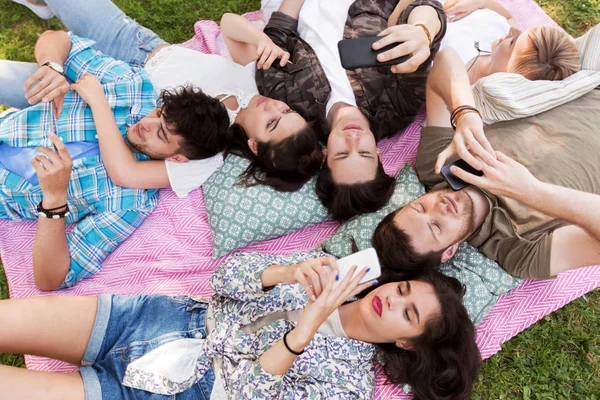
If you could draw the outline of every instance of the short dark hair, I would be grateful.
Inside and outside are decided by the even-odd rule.
[[[201,89],[190,85],[186,85],[175,88],[166,89],[161,92],[158,103],[167,125],[178,135],[184,138],[178,152],[190,159],[203,159],[211,157],[224,150],[226,143],[226,133],[229,126],[229,118],[225,106],[217,99],[204,94]]]
[[[381,161],[378,161],[377,171],[374,179],[367,182],[352,184],[337,184],[334,182],[331,170],[325,160],[322,164],[321,170],[318,176],[316,184],[316,192],[321,202],[325,206],[332,217],[337,220],[346,220],[359,214],[375,212],[387,204],[394,191],[396,181],[394,177],[387,175],[384,170]]]
[[[428,270],[415,280],[431,284],[440,305],[440,313],[426,322],[424,332],[417,337],[410,339],[411,349],[407,350],[397,347],[395,343],[378,344],[380,358],[388,383],[394,384],[407,383],[411,386],[414,397],[417,400],[469,399],[473,384],[481,364],[481,357],[475,339],[475,329],[462,301],[465,291],[464,287],[457,279],[446,276],[435,270]]]
[[[409,279],[422,273],[427,270],[431,270],[437,268],[441,263],[441,257],[445,250],[436,251],[425,254],[420,254],[416,252],[411,243],[411,239],[405,230],[398,228],[394,222],[394,218],[403,207],[401,207],[386,216],[378,225],[374,233],[372,240],[372,244],[377,252],[382,268],[392,270],[402,274],[405,277]]]
[[[248,146],[248,135],[240,124],[233,124],[228,131],[228,142],[226,154],[233,154],[250,160],[250,164],[240,177],[240,184],[245,186],[266,185],[283,192],[292,192],[301,188],[318,171],[322,157],[320,146],[312,123],[307,123],[304,127],[288,137],[278,142],[257,142],[257,152],[256,156]]]

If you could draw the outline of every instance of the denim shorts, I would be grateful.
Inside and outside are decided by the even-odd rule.
[[[214,382],[213,368],[209,369],[201,380],[185,392],[172,396],[156,394],[141,390],[126,387],[121,384],[126,369],[129,363],[166,343],[183,338],[205,338],[207,334],[205,321],[208,304],[200,303],[183,296],[172,297],[160,295],[120,296],[100,295],[94,327],[79,370],[83,380],[86,400],[120,400],[138,399],[165,400],[169,399],[186,400],[209,400]]]

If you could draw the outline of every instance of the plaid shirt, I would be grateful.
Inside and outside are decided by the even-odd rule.
[[[100,156],[74,159],[68,191],[68,203],[71,215],[67,217],[66,223],[77,223],[67,235],[71,259],[70,268],[62,287],[72,286],[80,280],[92,276],[101,269],[101,262],[140,225],[157,204],[158,191],[129,189],[116,186],[110,179]],[[64,66],[67,77],[74,81],[86,73],[93,74],[100,80],[120,131],[124,136],[127,126],[136,123],[156,107],[156,93],[149,77],[144,70],[113,59],[91,48],[95,42],[72,35],[72,47]],[[91,110],[76,92],[71,91],[65,95],[62,112],[57,120],[53,114],[51,104],[39,104],[9,115],[0,122],[0,141],[14,147],[46,146],[52,148],[47,132],[53,130],[64,143],[98,140]],[[41,188],[4,169],[0,169],[0,218],[20,221],[37,219],[36,205],[43,199]],[[147,160],[147,156],[136,154],[137,160]]]
[[[425,103],[425,90],[427,77],[433,59],[437,53],[446,30],[446,15],[440,2],[436,0],[413,0],[399,16],[398,24],[406,24],[413,9],[420,6],[430,6],[434,8],[441,22],[441,29],[433,39],[430,57],[412,74],[393,74],[389,67],[362,68],[346,72],[353,89],[357,106],[367,115],[373,132],[377,140],[390,136],[407,127],[412,121]],[[265,71],[260,69],[256,70],[256,81],[261,94],[284,101],[293,109],[308,120],[316,121],[319,127],[328,135],[328,130],[325,118],[325,107],[331,93],[331,89],[324,72],[314,51],[306,42],[299,37],[297,30],[297,20],[280,12],[274,12],[264,30],[274,43],[290,53],[293,64],[282,67],[275,66]],[[375,36],[387,28],[387,20],[399,1],[392,0],[357,0],[350,6],[344,30],[343,40],[368,36]]]

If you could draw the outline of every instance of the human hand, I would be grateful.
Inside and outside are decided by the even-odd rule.
[[[455,22],[462,19],[470,14],[474,11],[478,9],[485,8],[485,0],[449,0],[444,3],[444,9],[448,17],[448,22]]]
[[[278,58],[280,59],[279,66],[284,67],[288,61],[290,57],[290,53],[282,49],[278,46],[274,44],[272,40],[265,34],[263,33],[260,40],[257,44],[257,68],[266,70],[271,67],[272,63]]]
[[[310,299],[315,300],[322,292],[329,276],[335,269],[336,273],[338,269],[336,259],[331,256],[327,257],[311,258],[303,262],[286,267],[284,270],[286,274],[285,282],[289,284],[300,284],[308,295]]]
[[[406,61],[391,67],[392,73],[411,73],[416,71],[422,63],[426,61],[431,54],[429,40],[427,35],[422,27],[408,24],[403,24],[390,27],[380,32],[378,36],[385,36],[373,44],[372,49],[377,50],[394,43],[400,43],[399,45],[389,50],[378,55],[377,60],[381,62],[392,60],[392,59],[411,54],[411,57]]]
[[[107,102],[102,86],[100,82],[96,76],[86,73],[79,79],[75,83],[71,85],[72,90],[76,91],[83,99],[89,106],[93,108],[103,102]]]
[[[483,175],[480,177],[467,172],[457,166],[452,166],[450,170],[454,175],[468,183],[487,190],[497,196],[503,196],[518,200],[524,196],[533,193],[540,181],[532,175],[530,171],[523,165],[499,151],[496,151],[497,160],[491,165],[484,165],[482,169]]]
[[[55,150],[45,147],[39,147],[35,149],[44,155],[37,155],[30,161],[36,171],[38,176],[39,184],[44,196],[44,200],[43,207],[48,208],[56,207],[66,203],[68,189],[72,167],[72,160],[66,148],[56,135],[52,133],[47,134],[54,145]]]
[[[307,305],[300,317],[296,328],[303,333],[305,339],[311,339],[321,325],[329,316],[334,311],[345,302],[348,298],[357,294],[376,283],[377,281],[358,284],[368,271],[366,267],[356,274],[357,267],[353,266],[340,284],[334,287],[335,282],[339,279],[337,264],[332,267],[330,274],[326,274],[324,270],[320,270],[319,274],[323,289],[319,296],[314,300],[309,298]]]
[[[483,160],[488,164],[492,164],[496,158],[494,150],[485,135],[483,128],[483,123],[480,117],[477,113],[466,113],[458,119],[456,126],[456,130],[451,144],[439,154],[435,167],[435,173],[439,174],[447,159],[457,155],[475,169],[481,170],[485,164],[481,161]]]
[[[53,101],[56,109],[62,109],[64,95],[71,89],[65,77],[48,66],[42,66],[27,79],[24,84],[25,96],[30,105],[36,104],[41,101],[45,103]]]

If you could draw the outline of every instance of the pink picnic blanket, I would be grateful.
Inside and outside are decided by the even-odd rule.
[[[62,295],[94,295],[102,293],[123,294],[153,293],[211,295],[208,279],[217,265],[226,258],[211,261],[211,237],[202,190],[196,190],[188,198],[178,199],[171,190],[161,190],[158,207],[139,229],[104,262],[102,271],[93,278],[85,280],[73,288],[51,294]],[[479,348],[484,359],[500,351],[500,345],[546,315],[600,285],[600,265],[565,273],[554,280],[542,281],[526,281],[510,293],[501,297],[477,330]],[[32,248],[35,231],[35,222],[20,223],[0,221],[0,253],[7,275],[12,299],[47,294],[39,292],[34,285],[32,270]],[[285,236],[250,246],[243,250],[279,254],[313,249],[332,235],[338,227],[338,223],[326,222]],[[420,134],[421,115],[402,135],[380,142],[384,164],[388,173],[396,173],[405,162],[414,163]],[[500,0],[523,26],[544,25],[556,25],[532,0]],[[204,52],[223,53],[218,26],[212,21],[201,21],[195,24],[195,37],[181,45]],[[27,366],[32,369],[50,371],[73,371],[73,367],[64,363],[38,357],[26,356]],[[380,372],[375,399],[407,399],[400,386],[385,386]],[[261,11],[245,15],[260,25],[262,16]]]

